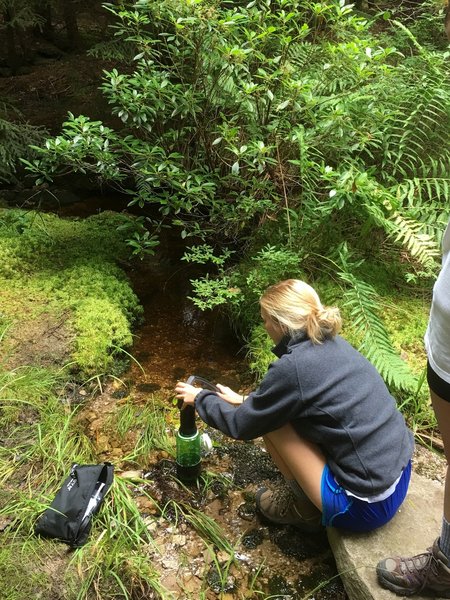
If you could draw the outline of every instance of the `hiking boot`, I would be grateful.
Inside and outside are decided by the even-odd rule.
[[[450,570],[447,557],[441,551],[438,544],[439,538],[434,541],[433,547],[428,549],[425,553],[408,558],[398,557],[387,558],[378,563],[376,571],[380,585],[400,595],[407,596],[415,594],[431,595],[437,597],[450,598]]]
[[[256,505],[261,514],[267,519],[274,523],[286,525],[293,525],[307,532],[318,532],[323,529],[321,523],[321,512],[309,499],[305,494],[304,498],[298,498],[286,483],[283,482],[272,491],[264,487],[259,490],[256,494]]]

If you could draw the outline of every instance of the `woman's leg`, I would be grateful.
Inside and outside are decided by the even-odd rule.
[[[450,402],[437,395],[434,391],[430,389],[430,394],[433,408],[436,415],[439,430],[440,430],[444,446],[445,455],[448,463],[450,459]],[[447,560],[447,566],[450,567],[450,478],[448,468],[447,470],[444,491],[444,496],[443,517],[439,541],[439,547],[443,554]]]
[[[450,402],[446,401],[441,398],[430,389],[430,394],[433,408],[436,415],[439,430],[440,430],[444,446],[444,450],[447,461],[448,464],[450,460]],[[445,483],[444,502],[444,516],[447,521],[450,522],[450,479],[448,473],[447,474]]]
[[[444,494],[444,503],[443,520],[440,535],[435,541],[432,548],[421,554],[411,557],[392,557],[379,562],[377,568],[378,579],[381,585],[402,595],[424,594],[450,598],[450,478],[447,470]],[[428,380],[430,387],[430,397],[444,445],[444,451],[448,462],[450,458],[450,401],[449,384],[439,379],[428,365]],[[436,387],[441,395],[435,394],[430,384]]]
[[[300,437],[291,425],[287,424],[281,428],[264,436],[266,447],[276,465],[287,481],[296,480],[309,498],[318,509],[322,511],[321,487],[322,475],[326,462],[325,458],[318,446]]]

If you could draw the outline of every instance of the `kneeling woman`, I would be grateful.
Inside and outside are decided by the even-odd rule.
[[[278,358],[270,366],[259,387],[245,399],[229,388],[218,384],[220,393],[203,390],[179,381],[176,387],[177,396],[187,404],[193,404],[204,422],[235,439],[248,440],[263,436],[266,448],[286,481],[272,491],[262,487],[256,494],[257,507],[265,517],[275,523],[294,525],[306,531],[314,531],[323,526],[332,526],[354,531],[369,531],[381,526],[392,518],[405,498],[410,478],[413,437],[380,375],[368,360],[338,335],[341,324],[338,308],[324,307],[314,289],[302,281],[290,279],[269,287],[260,300],[261,314],[266,330],[276,345],[273,351]]]

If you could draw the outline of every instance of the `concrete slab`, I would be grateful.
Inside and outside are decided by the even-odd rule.
[[[375,569],[378,561],[392,555],[411,556],[425,551],[440,533],[442,518],[444,486],[440,483],[423,477],[413,472],[407,497],[398,513],[388,524],[376,531],[367,534],[357,534],[344,532],[331,528],[327,530],[329,541],[334,554],[338,570],[350,600],[394,600],[402,597],[380,587],[377,581]],[[413,596],[417,600],[425,600],[425,596]]]

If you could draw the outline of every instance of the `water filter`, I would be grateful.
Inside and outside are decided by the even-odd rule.
[[[202,442],[202,436],[197,429],[196,422],[195,409],[193,405],[187,405],[183,407],[183,402],[181,399],[178,404],[180,411],[180,426],[176,436],[176,457],[177,477],[182,481],[187,483],[196,481],[200,475],[201,469],[201,458],[204,451],[204,442]],[[193,375],[188,378],[187,383],[194,386],[197,381],[204,388],[218,392],[218,388],[206,380],[197,376]]]
[[[177,477],[184,482],[192,482],[196,480],[200,474],[201,470],[201,438],[195,422],[195,407],[188,405],[180,409],[180,426],[176,436],[176,455]]]

